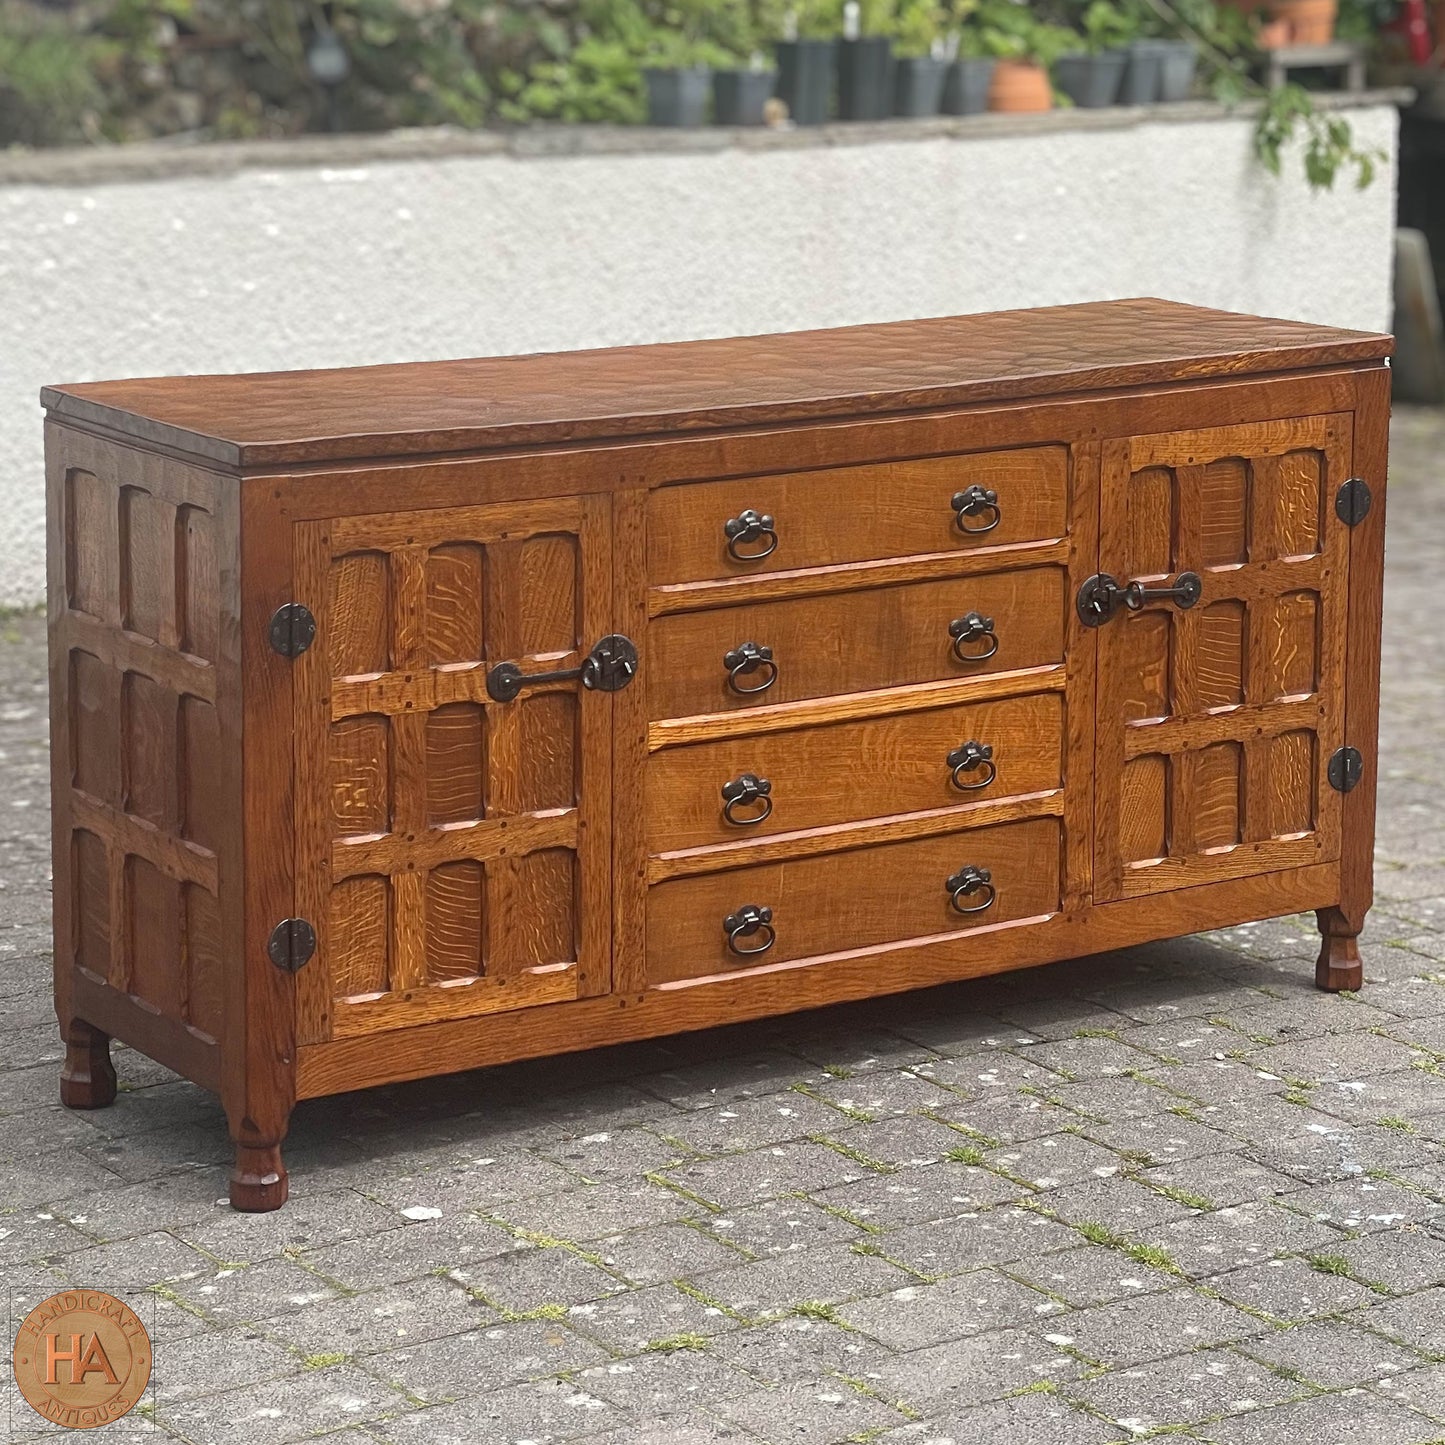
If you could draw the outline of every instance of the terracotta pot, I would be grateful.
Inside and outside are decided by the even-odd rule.
[[[1333,40],[1339,0],[1269,0],[1268,12],[1272,21],[1284,23],[1288,28],[1288,45],[1313,45],[1328,44]]]
[[[988,109],[997,112],[1037,112],[1050,110],[1053,105],[1053,93],[1047,70],[1041,66],[1023,61],[999,60],[995,66],[988,93]]]

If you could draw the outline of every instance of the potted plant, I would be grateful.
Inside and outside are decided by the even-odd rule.
[[[1044,111],[1053,108],[1053,92],[1048,71],[1061,55],[1079,47],[1079,37],[1069,28],[1035,19],[1029,6],[1019,0],[981,0],[977,15],[981,45],[996,59],[988,94],[988,108],[993,111],[1018,112]]]
[[[835,55],[838,17],[837,7],[827,0],[799,0],[798,4],[784,15],[783,39],[776,44],[777,94],[787,106],[791,120],[797,125],[814,125],[826,122],[831,114],[836,73]]]
[[[1077,106],[1085,108],[1107,107],[1116,104],[1129,55],[1126,46],[1137,36],[1139,26],[1134,16],[1110,0],[1091,0],[1080,18],[1084,46],[1082,50],[1061,55],[1054,69],[1054,77],[1058,86]]]
[[[875,120],[885,118],[892,113],[893,91],[892,31],[895,23],[893,0],[846,0],[843,9],[843,37],[838,46],[838,109],[840,118],[847,120]]]
[[[1269,0],[1266,7],[1271,21],[1279,23],[1279,32],[1288,37],[1279,43],[1297,45],[1323,45],[1333,42],[1338,11],[1338,0]]]
[[[980,114],[988,108],[988,95],[996,59],[984,38],[982,28],[976,19],[977,0],[964,0],[958,18],[964,22],[947,36],[945,44],[949,60],[943,89],[942,112],[951,115]]]
[[[935,115],[939,112],[949,63],[945,56],[942,7],[935,0],[907,0],[897,20],[895,46],[894,115],[915,117]]]
[[[765,122],[767,105],[774,93],[778,77],[777,70],[766,66],[761,53],[755,53],[745,68],[731,67],[714,69],[712,74],[714,120],[717,125],[760,125]]]
[[[699,126],[705,122],[711,91],[711,59],[715,53],[715,48],[675,29],[658,29],[649,36],[642,63],[642,71],[647,94],[649,124],[662,127]]]

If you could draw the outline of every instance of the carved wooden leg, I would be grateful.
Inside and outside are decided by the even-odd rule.
[[[1360,990],[1363,982],[1362,964],[1357,943],[1358,930],[1349,923],[1337,908],[1317,910],[1316,918],[1323,939],[1316,970],[1316,987],[1326,991]]]
[[[60,1074],[60,1097],[64,1106],[74,1109],[92,1109],[105,1107],[113,1103],[117,1090],[117,1081],[109,1050],[110,1037],[82,1020],[73,1019],[62,1031],[67,1051]]]
[[[287,1201],[289,1190],[288,1175],[282,1160],[280,1142],[267,1146],[259,1146],[236,1139],[234,1166],[230,1177],[229,1194],[231,1206],[240,1212],[268,1212],[279,1208]]]

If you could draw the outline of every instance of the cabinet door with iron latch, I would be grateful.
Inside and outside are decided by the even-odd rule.
[[[290,960],[297,973],[298,1039],[313,1042],[566,1000],[607,991],[610,982],[609,845],[612,693],[629,682],[637,666],[631,642],[611,633],[610,498],[590,496],[339,518],[296,525],[296,593],[310,613],[294,660],[297,912],[313,932],[311,958]]]
[[[1081,620],[1098,630],[1095,900],[1104,901],[1337,860],[1340,855],[1340,796],[1327,777],[1332,757],[1342,745],[1350,509],[1335,506],[1351,462],[1351,417],[1323,415],[1103,442],[1099,573],[1086,581],[1075,599]]]

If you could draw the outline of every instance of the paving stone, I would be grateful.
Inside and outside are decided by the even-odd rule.
[[[978,1270],[932,1284],[907,1285],[882,1296],[841,1305],[835,1312],[840,1319],[896,1350],[914,1350],[987,1330],[1005,1327],[1052,1332],[1055,1318],[1066,1314],[1064,1307],[1046,1295],[992,1270]]]
[[[192,1281],[210,1275],[214,1269],[213,1261],[167,1233],[155,1232],[118,1243],[96,1246],[78,1251],[70,1250],[47,1261],[53,1271],[67,1283],[115,1291],[143,1287],[151,1283]]]
[[[1213,1157],[1238,1148],[1238,1141],[1227,1134],[1194,1120],[1167,1111],[1161,1114],[1131,1120],[1124,1124],[1088,1125],[1082,1130],[1087,1137],[1145,1165],[1175,1162],[1186,1159]],[[1325,1120],[1327,1127],[1335,1127],[1334,1121]]]
[[[761,1098],[736,1101],[683,1114],[667,1123],[668,1136],[703,1154],[726,1154],[805,1139],[809,1136],[849,1125],[849,1117],[830,1105],[793,1089]]]
[[[824,1377],[814,1382],[799,1382],[754,1392],[719,1405],[723,1417],[749,1428],[773,1445],[840,1445],[866,1431],[877,1431],[901,1422],[905,1417],[891,1406],[856,1391],[835,1378]]]
[[[287,1260],[274,1259],[251,1265],[212,1267],[203,1273],[174,1281],[168,1287],[183,1305],[200,1311],[205,1317],[228,1325],[267,1320],[283,1314],[296,1313],[312,1305],[335,1298],[339,1291],[329,1282]]]
[[[830,1102],[835,1108],[878,1118],[913,1114],[919,1110],[946,1107],[958,1100],[957,1094],[918,1072],[905,1070],[875,1070],[843,1078],[825,1078],[810,1085],[811,1092]]]
[[[885,1363],[893,1358],[892,1352],[867,1335],[851,1328],[843,1328],[824,1317],[804,1315],[781,1318],[755,1327],[738,1329],[713,1338],[708,1348],[766,1385],[811,1381],[826,1371],[853,1378],[874,1379]]]
[[[761,1202],[709,1218],[704,1222],[715,1235],[760,1258],[808,1250],[820,1245],[855,1242],[866,1237],[865,1231],[839,1214],[830,1212],[806,1197],[790,1196]],[[851,1191],[862,1186],[848,1186],[841,1196],[845,1201],[852,1197]],[[737,1265],[743,1262],[735,1252],[730,1263]]]
[[[1427,1118],[1445,1113],[1445,1092],[1438,1078],[1417,1068],[1394,1073],[1374,1075],[1368,1078],[1323,1085],[1312,1093],[1312,1103],[1319,1109],[1339,1118],[1361,1123],[1372,1122],[1382,1117],[1406,1117],[1420,1126]],[[1434,1119],[1436,1126],[1445,1127],[1445,1120]]]
[[[447,1271],[450,1277],[501,1309],[522,1313],[548,1306],[571,1306],[615,1294],[629,1288],[620,1277],[563,1247],[525,1245],[504,1254],[468,1261]]]
[[[675,1163],[688,1152],[663,1140],[650,1130],[641,1128],[627,1128],[613,1131],[606,1130],[581,1136],[541,1150],[545,1156],[593,1182],[631,1179]]]
[[[1172,1291],[1151,1293],[1076,1312],[1054,1322],[1046,1337],[1059,1345],[1068,1344],[1087,1357],[1108,1365],[1137,1365],[1188,1349],[1240,1341],[1263,1332],[1270,1327],[1231,1305],[1183,1287]]]
[[[149,1395],[162,1404],[193,1398],[296,1373],[304,1367],[302,1357],[253,1328],[241,1327],[225,1329],[208,1329],[179,1339],[159,1338],[153,1340],[154,1361]]]
[[[337,1429],[351,1423],[373,1419],[405,1405],[405,1401],[362,1371],[345,1364],[311,1371],[183,1401],[157,1401],[156,1420],[186,1438],[215,1445],[256,1445],[259,1440],[276,1445],[303,1438],[324,1429]]]
[[[576,1189],[582,1178],[555,1161],[527,1153],[510,1152],[479,1155],[462,1163],[443,1164],[382,1179],[373,1178],[364,1185],[366,1195],[398,1211],[415,1207],[440,1208],[444,1214],[493,1211],[497,1206],[533,1196]]]
[[[1380,1379],[1373,1387],[1383,1396],[1424,1414],[1437,1421],[1445,1421],[1445,1364],[1435,1363]],[[1445,1437],[1445,1430],[1437,1433]]]
[[[961,1409],[1025,1389],[1045,1387],[1074,1379],[1084,1371],[1080,1362],[1029,1331],[1005,1329],[966,1337],[890,1357],[866,1376],[867,1382],[891,1401],[900,1401],[916,1411],[934,1413]]]
[[[1005,1273],[1079,1308],[1105,1303],[1146,1293],[1177,1288],[1179,1281],[1176,1275],[1135,1260],[1121,1251],[1104,1245],[1086,1244],[1079,1248],[1063,1250],[1034,1259],[1026,1259],[1007,1265]]]
[[[836,1245],[785,1254],[711,1274],[702,1284],[707,1293],[748,1318],[780,1313],[796,1306],[819,1303],[831,1304],[900,1287],[917,1278],[885,1259],[856,1249],[882,1246],[870,1244],[859,1246]]]
[[[1321,1388],[1334,1389],[1384,1380],[1422,1364],[1417,1353],[1383,1339],[1377,1334],[1336,1321],[1311,1321],[1295,1328],[1273,1332],[1240,1343],[1239,1351],[1268,1365],[1285,1368],[1294,1377]]]
[[[1445,1355],[1445,1287],[1433,1287],[1414,1294],[1371,1305],[1355,1312],[1350,1318],[1352,1323],[1400,1340],[1420,1350],[1437,1355]]]
[[[496,1216],[529,1232],[581,1243],[614,1234],[628,1228],[669,1223],[705,1212],[696,1203],[667,1188],[642,1180],[613,1184],[601,1184],[562,1194],[538,1197],[501,1206]]]
[[[569,1321],[584,1334],[620,1354],[635,1354],[658,1342],[694,1334],[708,1336],[739,1328],[743,1322],[717,1303],[708,1303],[671,1285],[659,1285],[571,1306],[566,1314]]]
[[[366,1369],[395,1388],[428,1404],[490,1391],[503,1386],[573,1371],[607,1358],[607,1352],[562,1322],[551,1320],[533,1320],[493,1325],[427,1340],[404,1348],[366,1356]]]
[[[302,1197],[277,1213],[247,1214],[213,1208],[195,1220],[181,1223],[176,1231],[185,1241],[218,1259],[260,1261],[296,1249],[315,1250],[345,1239],[374,1234],[406,1224],[404,1217],[349,1189]]]
[[[635,1080],[636,1086],[649,1094],[680,1109],[710,1108],[740,1100],[783,1092],[809,1072],[809,1067],[795,1056],[779,1050],[766,1050],[750,1054],[740,1053],[700,1061],[681,1068],[645,1075]],[[670,1120],[666,1132],[671,1132],[676,1122]]]
[[[679,1415],[689,1415],[698,1409],[757,1391],[759,1381],[708,1348],[696,1349],[683,1347],[592,1365],[577,1372],[572,1379],[579,1387],[644,1420],[658,1420]]]
[[[586,1437],[586,1445],[756,1445],[758,1437],[738,1426],[710,1419],[690,1419],[678,1417],[653,1426],[629,1427],[624,1430]]]
[[[91,1188],[79,1194],[57,1201],[52,1207],[53,1215],[70,1221],[76,1228],[105,1241],[116,1240],[165,1228],[181,1232],[181,1226],[198,1226],[223,1217],[244,1218],[232,1212],[218,1181],[205,1171],[187,1171],[108,1189]]]
[[[349,1289],[362,1290],[418,1278],[446,1269],[462,1271],[518,1248],[517,1238],[496,1226],[465,1215],[406,1224],[356,1239],[303,1252],[305,1266]]]
[[[393,1445],[522,1445],[546,1445],[603,1433],[629,1418],[607,1402],[569,1382],[537,1381],[513,1386],[451,1404],[415,1411],[386,1422],[385,1439]]]
[[[985,1156],[988,1164],[1026,1181],[1037,1190],[1048,1191],[1118,1173],[1125,1163],[1117,1153],[1080,1135],[1064,1133],[989,1150]]]
[[[798,1142],[757,1149],[720,1158],[686,1163],[663,1173],[691,1193],[726,1209],[794,1192],[809,1192],[839,1183],[864,1178],[875,1172],[825,1145],[809,1142]]]
[[[1361,1278],[1386,1287],[1393,1292],[1415,1291],[1436,1285],[1445,1285],[1445,1240],[1412,1227],[1393,1230],[1381,1230],[1338,1245],[1330,1251],[1346,1260],[1354,1274]]]
[[[1116,1369],[1068,1387],[1069,1396],[1135,1435],[1262,1409],[1311,1393],[1309,1387],[1285,1378],[1230,1349],[1215,1348],[1169,1357],[1131,1368]],[[1287,1445],[1282,1436],[1277,1445]]]
[[[607,1268],[641,1287],[673,1279],[701,1277],[714,1270],[739,1265],[743,1258],[738,1251],[701,1230],[681,1224],[669,1224],[639,1230],[595,1241],[592,1247]],[[714,1229],[720,1221],[707,1218],[704,1223]]]
[[[77,1150],[61,1149],[26,1159],[22,1165],[8,1165],[0,1169],[0,1212],[26,1208],[35,1209],[62,1199],[69,1199],[83,1192],[102,1192],[119,1187],[126,1181],[99,1161]]]
[[[1420,1445],[1432,1439],[1432,1423],[1413,1411],[1361,1390],[1319,1396],[1237,1416],[1199,1428],[1195,1434],[1208,1445],[1291,1445],[1295,1442],[1308,1441],[1344,1445],[1356,1441],[1377,1445]]]
[[[917,1066],[916,1072],[928,1079],[975,1099],[985,1099],[993,1094],[1035,1090],[1042,1094],[1049,1094],[1055,1086],[1069,1082],[1068,1076],[1033,1059],[1020,1046],[1014,1045],[956,1059],[942,1058]]]
[[[884,1229],[952,1217],[968,1211],[1013,1202],[1032,1193],[1028,1188],[984,1168],[946,1160],[938,1165],[872,1177],[813,1192],[812,1197],[821,1207],[841,1209],[874,1227]]]
[[[1277,1197],[1299,1189],[1299,1179],[1261,1163],[1242,1152],[1186,1160],[1140,1170],[1137,1176],[1140,1183],[1183,1193],[1206,1200],[1214,1207],[1232,1207],[1260,1199]]]
[[[1039,1096],[1020,1093],[988,1095],[933,1110],[939,1116],[969,1131],[985,1144],[1015,1143],[1058,1133],[1081,1122],[1078,1115]]]
[[[936,1164],[951,1151],[968,1145],[967,1138],[940,1120],[924,1116],[914,1116],[826,1129],[823,1133],[827,1139],[872,1161],[898,1169],[910,1169]]]
[[[1249,1055],[1248,1063],[1282,1078],[1300,1078],[1317,1082],[1336,1082],[1367,1079],[1374,1076],[1392,1073],[1411,1066],[1414,1059],[1422,1057],[1418,1051],[1394,1039],[1362,1031],[1332,1033],[1313,1040],[1285,1043],[1257,1050]]]
[[[442,1278],[428,1277],[407,1283],[392,1285],[357,1295],[335,1297],[265,1321],[265,1332],[305,1355],[359,1355],[388,1350],[497,1323],[497,1313],[467,1293],[461,1286]]]
[[[1131,1071],[1146,1071],[1158,1064],[1154,1056],[1112,1036],[1086,1034],[1063,1039],[1053,1039],[1019,1048],[1018,1053],[1029,1063],[1069,1080],[1080,1080],[1119,1076]]]
[[[1202,1278],[1286,1254],[1329,1253],[1342,1241],[1338,1230],[1270,1203],[1257,1202],[1141,1229],[1132,1237],[1135,1242],[1159,1249],[1182,1271],[1193,1278]]]
[[[1180,1202],[1119,1174],[1101,1178],[1091,1178],[1050,1194],[1046,1203],[1064,1221],[1075,1225],[1085,1222],[1101,1224],[1120,1234],[1132,1232],[1154,1224],[1194,1216],[1199,1212],[1194,1206]]]
[[[1437,1201],[1389,1182],[1363,1177],[1355,1177],[1339,1182],[1320,1185],[1280,1196],[1278,1202],[1315,1220],[1332,1224],[1343,1230],[1369,1232],[1376,1229],[1392,1228],[1405,1223],[1420,1223],[1440,1215],[1445,1208]]]
[[[1371,1289],[1347,1277],[1318,1270],[1301,1259],[1269,1261],[1210,1278],[1210,1289],[1227,1300],[1245,1307],[1263,1311],[1276,1319],[1291,1323],[1343,1312],[1371,1302],[1377,1297]]]
[[[1102,1078],[1063,1084],[1048,1090],[1048,1097],[1079,1116],[1071,1122],[1078,1124],[1081,1118],[1089,1123],[1107,1124],[1153,1116],[1178,1106],[1183,1102],[1179,1096],[1153,1083],[1137,1078],[1121,1076],[1117,1078]]]
[[[946,1275],[989,1264],[1005,1264],[1079,1244],[1079,1234],[1064,1224],[1022,1207],[1000,1206],[922,1225],[911,1226],[882,1235],[878,1241],[890,1256],[925,1275]]]
[[[1123,1431],[1071,1406],[1064,1400],[1048,1393],[1036,1392],[949,1414],[925,1425],[909,1427],[878,1437],[880,1445],[1073,1445],[1099,1445],[1128,1438]]]

